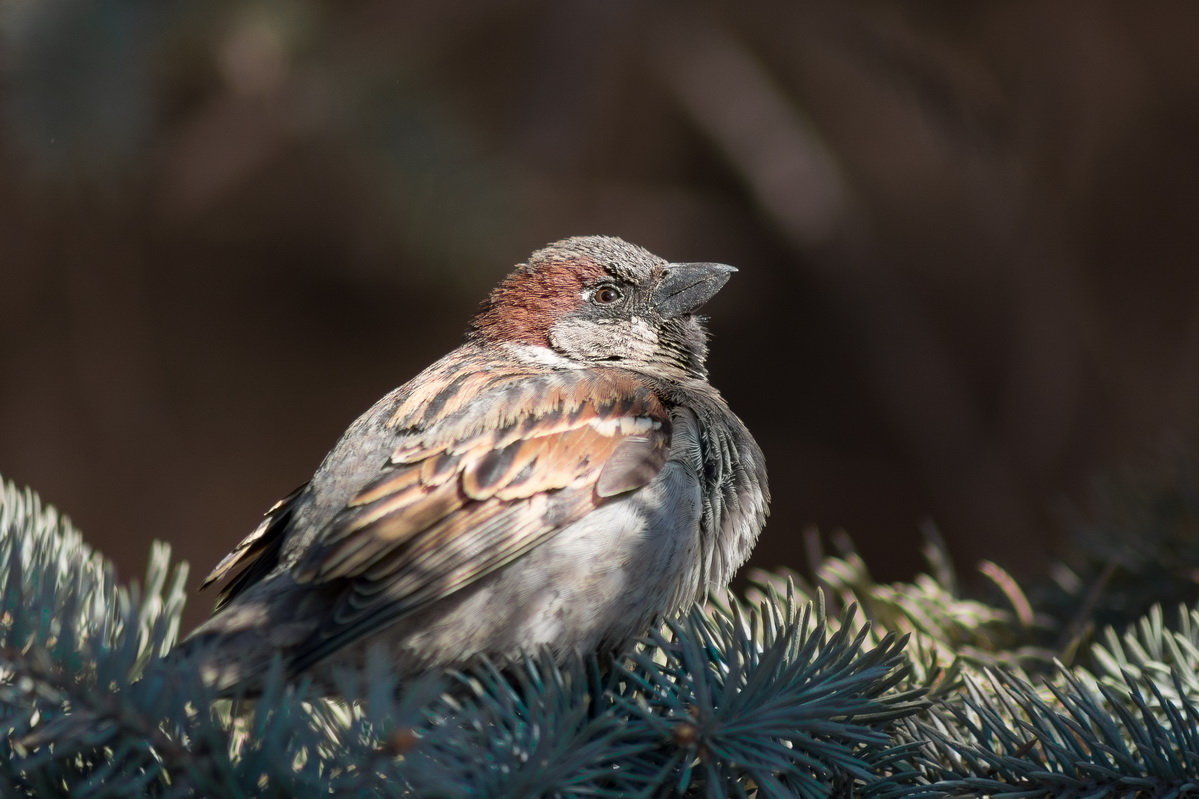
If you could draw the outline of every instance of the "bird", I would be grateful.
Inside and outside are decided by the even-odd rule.
[[[576,236],[540,248],[508,275],[479,307],[460,346],[382,398],[350,425],[308,482],[272,506],[259,525],[214,568],[202,585],[222,584],[213,613],[178,646],[174,657],[193,659],[203,680],[225,696],[259,692],[275,658],[290,678],[310,674],[318,684],[332,685],[337,668],[362,668],[369,647],[379,647],[402,678],[465,666],[481,655],[501,664],[543,648],[555,657],[622,650],[657,623],[726,586],[754,547],[766,520],[770,498],[764,457],[755,439],[708,380],[706,318],[697,313],[737,269],[718,263],[672,263],[616,236]]]

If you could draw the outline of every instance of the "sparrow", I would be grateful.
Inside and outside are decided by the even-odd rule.
[[[291,676],[307,673],[329,685],[338,666],[360,667],[368,646],[381,646],[401,676],[462,666],[481,654],[501,663],[546,646],[557,656],[625,648],[656,623],[725,586],[751,553],[768,513],[769,494],[763,452],[706,376],[706,320],[695,312],[726,283],[734,267],[712,263],[671,263],[617,237],[588,236],[565,239],[535,252],[494,290],[473,319],[462,345],[377,402],[350,426],[307,483],[271,507],[258,527],[216,566],[203,585],[224,581],[213,614],[181,644],[177,656],[197,658],[203,679],[225,694],[254,692],[276,656]]]

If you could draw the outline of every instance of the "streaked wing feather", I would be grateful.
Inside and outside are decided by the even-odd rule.
[[[612,369],[602,380],[585,374],[507,384],[498,395],[475,402],[481,411],[452,418],[402,442],[385,471],[356,495],[320,538],[320,546],[297,570],[298,579],[338,592],[330,624],[294,662],[302,669],[347,643],[450,594],[509,563],[610,498],[645,485],[662,469],[669,452],[670,426],[667,409],[632,376]]]
[[[667,443],[662,436],[632,435],[620,441],[600,471],[596,484],[596,491],[599,496],[604,497],[616,496],[648,483],[661,467]]]
[[[218,593],[215,609],[219,610],[248,587],[270,572],[278,564],[278,557],[294,508],[295,502],[307,486],[306,482],[274,504],[266,513],[261,523],[248,535],[234,547],[203,580],[200,586],[200,591],[219,581],[230,577],[229,581]]]

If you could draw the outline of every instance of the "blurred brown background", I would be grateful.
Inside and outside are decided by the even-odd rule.
[[[0,471],[64,509],[128,577],[141,573],[150,539],[169,539],[200,577],[277,497],[304,481],[345,426],[377,397],[456,344],[475,305],[511,265],[545,242],[581,232],[619,234],[671,259],[728,261],[742,270],[713,304],[713,378],[765,447],[776,500],[755,564],[803,566],[802,528],[848,529],[880,577],[906,577],[918,566],[919,524],[933,518],[965,565],[985,556],[1025,571],[1043,563],[1061,532],[1057,508],[1083,499],[1090,478],[1171,441],[1193,440],[1199,403],[1199,4],[1094,2],[647,4],[585,1],[400,4],[388,0],[253,2],[159,0],[9,0],[0,12]]]

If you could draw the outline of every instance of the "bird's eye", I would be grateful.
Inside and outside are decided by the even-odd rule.
[[[620,301],[623,297],[622,292],[616,287],[612,285],[603,285],[596,289],[593,293],[591,298],[593,303],[600,305],[611,305]]]

